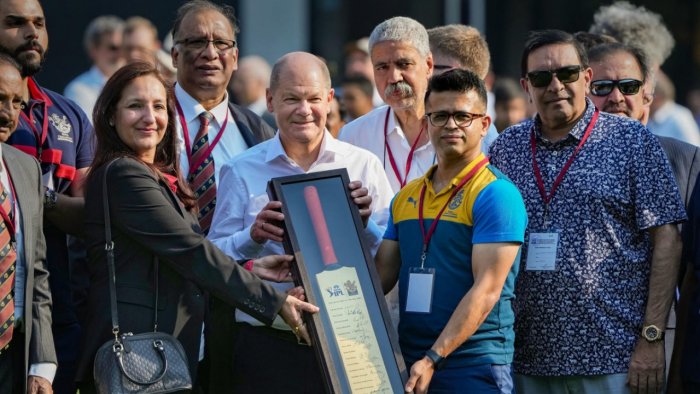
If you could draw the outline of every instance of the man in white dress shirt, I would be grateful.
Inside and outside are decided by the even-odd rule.
[[[374,66],[374,77],[377,88],[388,105],[377,108],[343,127],[340,132],[339,139],[368,150],[376,155],[382,163],[393,190],[395,193],[409,181],[423,175],[435,161],[435,154],[426,132],[421,126],[424,113],[424,98],[428,82],[433,70],[433,59],[430,52],[428,35],[424,27],[417,21],[404,17],[394,17],[379,24],[372,32],[369,39],[369,48],[372,62]]]
[[[364,219],[370,216],[364,234],[374,253],[380,242],[387,217],[392,191],[378,159],[371,153],[335,139],[325,128],[326,118],[334,94],[327,67],[319,58],[309,53],[295,52],[284,56],[273,67],[270,89],[267,94],[267,108],[275,115],[279,130],[275,137],[252,148],[226,163],[221,171],[218,192],[218,203],[209,238],[226,253],[238,259],[284,253],[282,244],[283,230],[275,224],[283,219],[278,201],[269,201],[266,191],[267,183],[271,178],[341,168],[346,168],[351,180],[359,180],[367,190],[355,190],[359,183],[353,182],[351,193]],[[324,385],[313,350],[307,346],[297,344],[292,332],[280,322],[276,322],[271,330],[247,315],[237,311],[236,317],[237,335],[234,353],[234,382],[231,392],[323,392]],[[280,289],[291,289],[291,283],[274,284]],[[367,196],[371,196],[371,207],[367,206]]]
[[[252,146],[273,136],[275,131],[248,109],[230,103],[226,89],[233,72],[237,69],[238,51],[235,40],[238,29],[233,8],[227,5],[219,5],[206,0],[193,0],[185,3],[178,9],[173,28],[174,45],[171,50],[173,64],[176,68],[175,94],[179,113],[176,120],[181,144],[181,169],[198,199],[200,224],[203,234],[207,233],[216,205],[216,188],[221,166],[236,155]],[[229,375],[221,372],[230,369],[230,352],[228,348],[233,345],[233,314],[226,304],[212,299],[206,322],[205,343],[216,344],[207,348],[205,361],[199,374],[203,387],[227,387]]]
[[[37,161],[13,147],[5,143],[18,126],[23,83],[19,65],[12,57],[0,52],[0,143],[0,208],[2,225],[0,231],[0,393],[52,393],[52,385],[57,369],[57,361],[51,327],[51,296],[49,288],[45,238],[43,232],[43,187],[41,183],[41,172]]]
[[[76,102],[91,120],[94,105],[104,85],[109,77],[125,63],[122,54],[122,35],[124,24],[123,19],[110,15],[98,17],[91,21],[84,34],[84,45],[88,55],[93,62],[93,66],[87,71],[79,75],[66,86],[64,93],[66,97]]]
[[[394,17],[377,25],[369,37],[369,48],[372,62],[374,66],[374,75],[376,86],[387,105],[377,108],[344,126],[340,132],[338,139],[368,150],[376,155],[382,163],[394,193],[398,192],[406,183],[423,175],[435,162],[435,152],[426,131],[422,127],[422,121],[425,114],[424,99],[429,79],[433,71],[433,59],[430,50],[427,30],[418,22],[408,17]],[[398,326],[399,317],[398,286],[387,294],[386,298],[394,326]]]
[[[178,128],[181,138],[181,169],[190,182],[198,173],[195,164],[202,165],[195,150],[201,139],[197,138],[203,121],[203,117],[207,117],[206,132],[202,137],[206,140],[203,151],[204,160],[213,160],[213,182],[206,185],[215,187],[221,165],[248,148],[274,135],[274,131],[261,121],[259,117],[246,109],[230,104],[226,89],[233,72],[237,69],[238,52],[235,39],[237,29],[232,7],[220,5],[204,0],[192,0],[180,7],[173,28],[174,45],[171,52],[174,64],[177,70],[177,82],[175,88],[178,111]],[[189,183],[200,202],[200,224],[206,234],[216,202],[202,199],[212,195],[211,188]]]

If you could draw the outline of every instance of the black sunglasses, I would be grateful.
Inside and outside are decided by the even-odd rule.
[[[533,87],[540,88],[548,86],[551,82],[554,74],[558,80],[563,83],[570,83],[578,81],[582,68],[579,64],[575,66],[568,66],[553,70],[534,71],[527,73],[527,79],[529,80]]]
[[[638,93],[644,82],[634,79],[622,79],[620,80],[599,80],[591,82],[591,94],[597,96],[607,96],[612,92],[615,86],[617,86],[620,92],[624,95],[634,95]]]

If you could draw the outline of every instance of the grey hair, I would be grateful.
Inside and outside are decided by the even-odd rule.
[[[675,44],[674,38],[663,22],[659,14],[649,11],[645,7],[633,5],[626,1],[620,1],[608,6],[604,6],[599,9],[594,16],[594,22],[589,31],[593,33],[610,35],[624,44],[641,49],[653,65],[661,65],[669,56]]]
[[[427,57],[430,52],[428,33],[423,25],[414,19],[406,17],[394,17],[384,21],[375,27],[370,36],[368,46],[371,55],[373,47],[380,42],[389,41],[398,41],[410,43],[419,53],[422,57]]]
[[[119,17],[112,15],[107,15],[105,16],[100,16],[92,20],[87,27],[84,34],[83,41],[85,49],[89,51],[90,49],[99,45],[103,35],[116,32],[121,33],[124,28],[124,21]]]

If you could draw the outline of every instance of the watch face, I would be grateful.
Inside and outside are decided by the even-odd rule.
[[[645,338],[648,340],[652,341],[658,338],[659,336],[659,331],[656,327],[652,326],[648,326],[650,327],[646,327],[644,334]]]

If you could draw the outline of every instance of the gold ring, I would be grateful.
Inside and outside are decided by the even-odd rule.
[[[294,327],[295,336],[296,335],[298,335],[299,334],[300,326],[299,327],[298,325]]]

